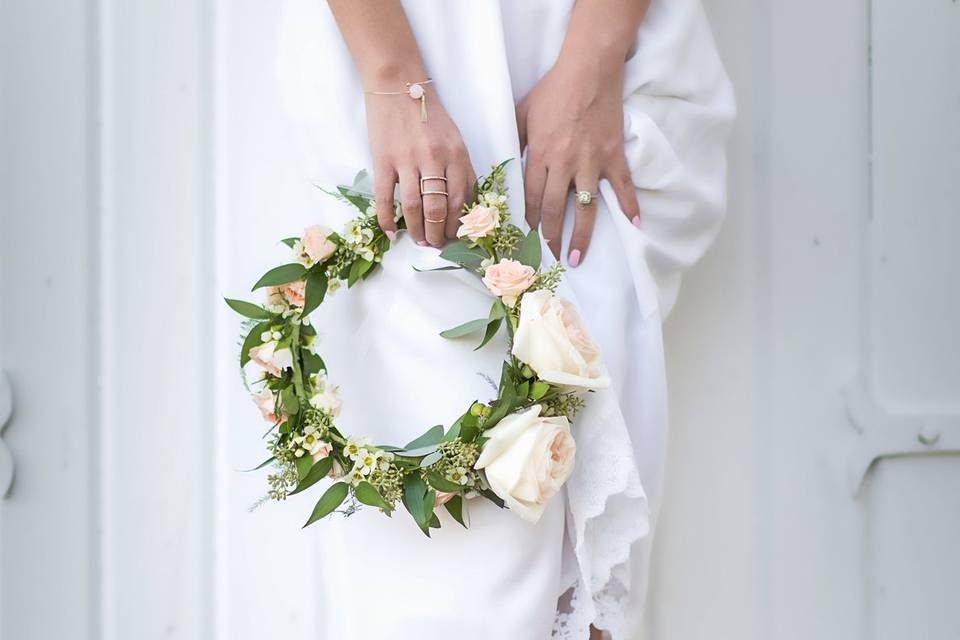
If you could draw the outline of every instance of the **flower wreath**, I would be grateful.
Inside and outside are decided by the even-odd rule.
[[[318,224],[307,228],[302,237],[283,240],[293,251],[294,261],[267,271],[252,289],[268,289],[265,305],[226,298],[228,306],[247,318],[239,362],[247,385],[260,388],[253,398],[271,427],[265,435],[271,456],[255,469],[273,464],[276,470],[268,476],[268,499],[281,500],[308,489],[326,476],[335,480],[318,499],[305,527],[335,511],[350,515],[363,503],[390,515],[400,501],[424,534],[441,525],[434,510],[441,505],[463,526],[468,527],[467,499],[480,495],[534,523],[573,470],[575,447],[569,423],[583,405],[582,392],[606,386],[598,347],[586,333],[572,304],[554,295],[563,270],[559,263],[541,271],[541,246],[536,230],[526,234],[510,223],[503,162],[476,183],[476,202],[465,206],[457,239],[439,254],[453,264],[439,269],[465,269],[478,275],[494,297],[489,315],[444,331],[439,335],[451,339],[482,333],[479,350],[505,326],[510,346],[494,400],[474,403],[448,428],[438,424],[404,446],[374,445],[368,438],[345,435],[334,423],[342,408],[337,386],[330,384],[326,365],[317,352],[317,334],[308,317],[325,299],[345,282],[348,288],[372,276],[391,243],[378,225],[372,195],[363,189],[369,178],[361,171],[351,188],[342,186],[333,195],[357,208],[362,213],[347,223],[342,235]],[[247,363],[257,364],[262,377],[249,383]],[[397,207],[397,227],[404,227]]]

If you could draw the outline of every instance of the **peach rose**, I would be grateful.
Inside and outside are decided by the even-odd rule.
[[[498,264],[494,264],[486,268],[482,281],[492,293],[501,298],[508,307],[513,307],[516,303],[518,297],[532,285],[536,277],[536,273],[534,269],[515,260],[504,258]]]
[[[566,416],[540,417],[541,405],[534,405],[527,410],[507,416],[483,434],[488,438],[475,465],[476,469],[483,469],[491,488],[519,517],[530,522],[537,522],[545,509],[547,503],[560,489],[573,471],[576,447]]]
[[[253,396],[256,405],[261,412],[264,418],[268,423],[275,424],[284,422],[287,418],[286,414],[281,414],[278,421],[278,416],[274,413],[276,404],[276,397],[269,388],[265,388]]]
[[[475,241],[488,235],[495,229],[500,226],[500,213],[498,209],[494,207],[487,207],[477,204],[467,214],[459,218],[461,225],[457,231],[457,237],[460,238],[466,236]]]
[[[288,348],[284,348],[277,350],[277,342],[271,341],[251,348],[248,353],[251,360],[262,368],[267,373],[274,376],[279,377],[284,369],[293,368],[292,351]]]
[[[283,285],[282,292],[285,298],[294,306],[302,308],[305,300],[305,281],[301,280],[298,280],[293,282]]]
[[[312,225],[304,230],[302,241],[304,253],[315,263],[324,261],[336,251],[337,245],[327,237],[332,234],[332,230],[325,226],[321,225]]]
[[[322,391],[311,397],[309,401],[314,408],[324,411],[334,418],[339,415],[342,405],[342,401],[339,394],[339,386],[325,385]]]

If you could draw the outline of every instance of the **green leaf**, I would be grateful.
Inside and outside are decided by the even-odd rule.
[[[435,425],[422,435],[408,443],[404,448],[405,451],[413,450],[420,448],[439,444],[443,437],[444,429],[442,425]]]
[[[300,352],[303,363],[303,371],[304,375],[309,375],[326,369],[326,366],[321,357],[304,348]]]
[[[290,415],[298,413],[300,408],[300,403],[292,386],[288,386],[281,391],[281,403],[284,409]]]
[[[294,458],[294,463],[298,473],[298,480],[304,479],[309,472],[313,465],[312,459],[308,457],[302,457],[298,458]]]
[[[289,237],[280,241],[288,247],[292,249],[294,246],[300,239],[299,237]]]
[[[297,486],[289,495],[294,495],[310,487],[323,478],[327,476],[331,469],[334,461],[333,456],[326,456],[310,466],[308,471],[301,479]],[[311,462],[311,458],[305,456],[297,460],[305,459]]]
[[[370,269],[373,263],[370,262],[361,258],[357,258],[351,265],[349,271],[347,279],[348,288],[353,286],[360,278],[365,273]]]
[[[503,322],[502,318],[497,318],[497,319],[490,321],[487,325],[486,331],[482,340],[474,350],[478,350],[487,344],[496,334],[500,328]]]
[[[431,517],[429,523],[429,528],[437,528],[437,529],[441,528],[441,523],[438,516],[435,512],[431,512]],[[428,538],[430,533],[427,532]]]
[[[258,305],[240,300],[224,298],[225,302],[236,312],[248,318],[262,320],[272,319],[275,315]]]
[[[458,266],[454,266],[446,266],[438,267],[427,269],[422,269],[415,266],[411,267],[417,272],[424,273],[428,272],[445,271],[460,270],[464,267]]]
[[[501,508],[505,508],[505,502],[490,489],[482,489],[478,492],[483,496]]]
[[[254,285],[253,290],[268,286],[278,286],[302,279],[307,270],[302,264],[296,263],[290,263],[272,269],[262,276],[258,282]]]
[[[465,267],[478,268],[483,260],[489,257],[483,249],[479,247],[470,247],[462,240],[458,240],[446,246],[441,252],[440,257]]]
[[[354,488],[354,495],[361,503],[376,507],[388,512],[392,511],[392,507],[382,496],[373,485],[366,481],[363,481]]]
[[[260,337],[262,333],[270,329],[272,323],[268,321],[255,325],[248,333],[241,347],[240,360],[240,367],[245,366],[250,359],[249,352],[253,347],[259,346],[262,342]]]
[[[427,481],[435,490],[446,492],[460,492],[464,487],[445,478],[435,471],[427,471]]]
[[[457,420],[445,434],[441,441],[442,443],[449,442],[456,440],[460,433],[462,427],[463,421],[462,417]]]
[[[404,476],[404,487],[403,502],[405,507],[422,530],[427,534],[427,526],[430,512],[425,510],[425,498],[428,491],[426,485],[418,473]]]
[[[536,230],[532,229],[527,235],[522,242],[516,254],[515,259],[522,263],[535,269],[539,269],[541,264],[541,246],[539,236]]]
[[[344,482],[337,482],[329,487],[317,502],[311,515],[307,522],[303,526],[304,528],[334,511],[343,502],[347,495],[349,490],[348,485]]]
[[[466,507],[466,503],[461,496],[457,495],[447,501],[444,505],[445,508],[452,517],[465,528],[469,528],[469,519]]]
[[[541,381],[535,381],[531,387],[530,392],[530,398],[536,401],[543,397],[546,394],[550,387],[548,383]]]
[[[300,315],[306,316],[316,309],[323,302],[328,286],[328,280],[324,270],[320,269],[315,271],[310,271],[306,277],[304,307]]]
[[[433,452],[427,455],[421,460],[420,464],[420,468],[425,468],[430,466],[434,464],[439,461],[442,457],[441,453],[437,451],[433,451]]]
[[[253,468],[241,470],[241,472],[250,472],[262,469],[274,461],[276,457],[272,456]]]
[[[447,330],[441,332],[440,336],[450,339],[458,338],[464,336],[483,330],[487,325],[490,320],[481,318],[480,319],[472,320]]]
[[[365,213],[371,202],[370,198],[363,197],[353,190],[343,186],[338,186],[337,188],[343,198],[351,204],[361,212]]]

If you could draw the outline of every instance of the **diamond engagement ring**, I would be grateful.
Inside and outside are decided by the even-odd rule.
[[[596,193],[586,190],[581,190],[576,192],[577,202],[581,205],[587,206],[591,204],[594,197],[599,197],[600,193]]]

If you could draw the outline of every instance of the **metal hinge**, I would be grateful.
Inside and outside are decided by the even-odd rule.
[[[881,458],[914,455],[943,454],[960,454],[960,414],[894,414],[881,407],[870,395],[862,378],[857,378],[843,392],[846,403],[848,417],[860,436],[847,464],[847,476],[849,488],[853,495],[857,495],[868,471],[875,461]]]

